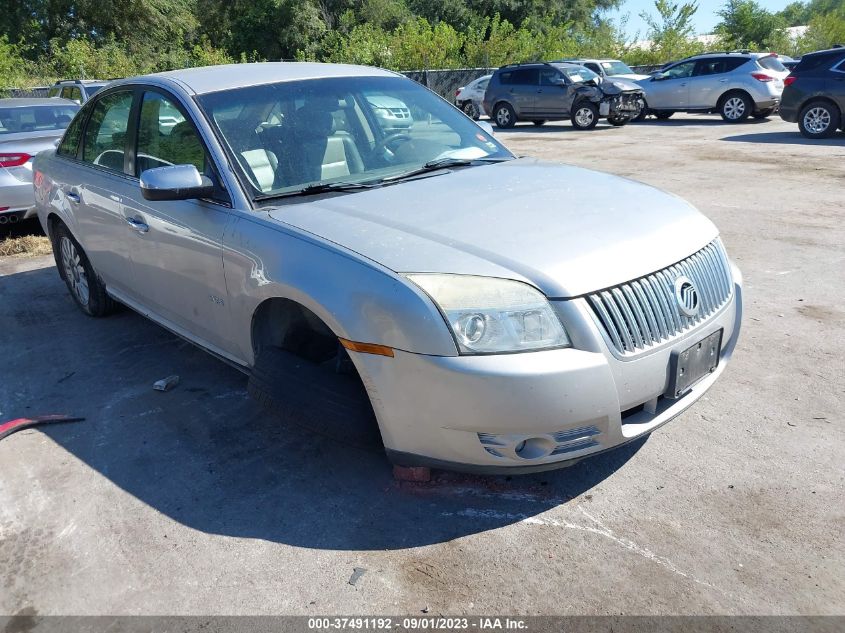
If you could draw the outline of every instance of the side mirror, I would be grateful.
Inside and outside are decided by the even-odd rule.
[[[475,122],[480,128],[490,136],[494,136],[494,130],[492,126],[488,121],[483,121],[479,120]]]
[[[666,74],[662,72],[654,72],[651,79],[653,81],[658,81],[663,80],[667,78]]]
[[[200,174],[194,165],[185,164],[161,167],[145,170],[140,177],[140,186],[143,197],[147,200],[155,201],[174,200],[184,200],[210,197],[214,191],[214,186],[209,178]]]

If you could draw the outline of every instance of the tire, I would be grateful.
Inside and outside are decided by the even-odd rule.
[[[753,103],[749,96],[742,92],[729,92],[721,98],[718,108],[719,113],[724,121],[730,123],[739,123],[744,121],[751,115],[753,108]]]
[[[761,120],[765,119],[772,115],[774,111],[774,108],[766,108],[768,109],[761,110],[753,113],[752,115],[754,119]]]
[[[627,124],[632,120],[630,117],[620,116],[622,117],[612,116],[608,116],[607,120],[611,125],[619,127]]]
[[[115,303],[107,294],[104,285],[94,270],[83,249],[71,234],[64,224],[57,222],[53,238],[53,249],[54,257],[60,276],[65,282],[72,297],[79,308],[86,314],[93,317],[103,317],[114,311]]]
[[[498,128],[506,129],[513,128],[517,120],[516,113],[510,105],[506,103],[500,103],[495,106],[493,113],[493,118]]]
[[[468,101],[464,103],[461,109],[467,116],[476,121],[480,119],[480,114],[477,108],[472,101]]]
[[[335,373],[333,361],[320,364],[306,360],[278,347],[266,347],[259,353],[248,383],[248,393],[259,403],[285,421],[353,447],[376,451],[383,451],[383,445],[375,416],[366,391],[357,374],[351,375]]]
[[[599,119],[599,109],[594,103],[587,101],[582,101],[574,105],[571,115],[571,120],[572,124],[576,129],[583,130],[589,130],[595,128]]]
[[[634,122],[641,122],[645,120],[649,113],[647,106],[644,106],[639,112],[631,121]]]
[[[545,120],[534,120],[532,122],[534,126],[539,127],[543,126],[547,121]]]
[[[804,137],[812,139],[828,138],[834,135],[842,123],[841,113],[837,107],[828,101],[816,100],[809,103],[801,109],[798,120],[799,129]]]
[[[659,120],[667,120],[673,116],[675,112],[673,111],[659,111],[653,113],[655,117]]]

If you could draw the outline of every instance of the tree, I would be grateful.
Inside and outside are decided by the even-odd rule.
[[[723,19],[714,30],[725,46],[731,49],[754,49],[767,48],[771,42],[780,39],[786,24],[781,16],[773,14],[759,5],[753,0],[727,0],[726,4],[716,13]]]
[[[694,31],[693,18],[699,8],[695,1],[680,4],[674,3],[669,0],[656,0],[655,6],[657,18],[644,12],[640,15],[648,27],[646,35],[650,43],[649,49],[645,51],[639,50],[641,59],[636,60],[646,63],[661,63],[695,54],[703,50],[703,46],[693,39]]]

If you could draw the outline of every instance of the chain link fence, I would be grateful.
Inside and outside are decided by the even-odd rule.
[[[492,68],[465,68],[462,69],[406,71],[402,73],[409,78],[425,86],[438,94],[450,102],[454,100],[456,91],[482,76],[490,74],[496,69]]]

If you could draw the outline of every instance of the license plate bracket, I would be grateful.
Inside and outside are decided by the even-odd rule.
[[[698,341],[686,349],[673,351],[670,358],[670,381],[665,396],[674,399],[682,397],[700,380],[715,370],[719,363],[723,328],[716,331]]]

